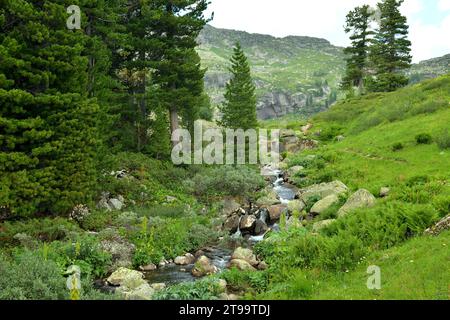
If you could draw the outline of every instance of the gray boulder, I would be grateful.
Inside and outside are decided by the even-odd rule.
[[[243,247],[238,247],[233,253],[231,259],[234,260],[241,260],[245,261],[251,265],[252,266],[257,266],[259,262],[251,249],[241,248]]]
[[[240,229],[243,230],[249,230],[253,229],[257,220],[255,216],[253,215],[246,215],[242,217],[240,224]]]
[[[306,207],[305,203],[301,200],[293,200],[288,203],[288,209],[291,213],[295,211],[302,212],[305,208]]]
[[[331,207],[335,204],[339,202],[339,198],[336,194],[332,194],[315,203],[313,207],[311,208],[310,213],[314,215],[319,215],[323,212]]]
[[[312,197],[319,197],[322,199],[330,195],[339,195],[348,192],[348,187],[340,181],[335,181],[328,183],[324,183],[313,185],[309,187],[305,188],[299,190],[299,197],[305,202]]]
[[[374,205],[376,201],[376,198],[368,191],[364,189],[360,189],[351,196],[344,205],[344,206],[339,209],[338,213],[338,217],[341,217],[356,209],[370,207]]]

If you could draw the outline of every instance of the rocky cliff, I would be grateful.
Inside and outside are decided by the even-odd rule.
[[[338,85],[345,66],[342,48],[331,45],[327,40],[309,37],[301,37],[293,36],[282,38],[231,30],[219,29],[207,25],[201,34],[198,40],[200,44],[198,51],[202,59],[202,65],[208,69],[205,78],[205,83],[207,91],[216,105],[222,102],[226,83],[229,79],[228,68],[233,46],[239,40],[248,57],[252,68],[252,73],[257,89],[258,102],[257,109],[259,118],[264,119],[276,118],[293,113],[305,115],[310,115],[327,108],[336,99]]]

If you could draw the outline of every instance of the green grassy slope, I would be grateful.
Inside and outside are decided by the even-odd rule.
[[[268,242],[257,249],[272,264],[268,284],[257,297],[263,299],[271,298],[294,299],[448,299],[450,280],[450,252],[449,247],[450,233],[446,232],[437,237],[423,236],[423,230],[450,213],[450,75],[448,75],[391,93],[371,95],[338,103],[328,111],[320,114],[311,120],[314,125],[309,137],[322,140],[319,149],[299,154],[289,154],[286,161],[289,167],[307,163],[303,175],[293,179],[300,188],[315,183],[341,180],[353,191],[364,188],[372,192],[378,199],[374,208],[360,210],[352,213],[320,232],[318,237],[310,233],[287,231],[278,236],[280,251]],[[370,264],[380,266],[382,274],[382,290],[367,290],[367,268]],[[319,216],[306,226],[307,232],[314,222],[335,217],[335,212],[327,212],[327,217]],[[392,191],[387,198],[379,198],[380,187],[389,187]],[[416,138],[421,133],[432,138],[425,144],[417,143]],[[317,154],[316,163],[304,162],[307,154]],[[339,135],[344,135],[345,139],[339,142],[334,138]],[[306,122],[297,122],[297,129]],[[393,148],[401,143],[402,148]]]

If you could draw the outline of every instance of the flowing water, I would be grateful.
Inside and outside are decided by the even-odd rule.
[[[194,265],[182,266],[170,264],[153,271],[144,273],[146,278],[150,283],[164,283],[168,286],[185,282],[191,282],[197,280],[191,273]],[[272,170],[271,175],[276,179],[273,184],[273,189],[277,194],[282,204],[287,204],[294,199],[296,194],[295,187],[285,183],[283,177],[283,172],[279,170]],[[221,270],[225,269],[231,259],[232,249],[227,249],[214,247],[204,254],[211,260],[211,262]],[[264,233],[263,235],[250,237],[248,241],[253,244],[264,240]],[[268,220],[268,210],[261,210],[259,219],[265,222]],[[242,233],[240,227],[231,238],[237,240],[242,239]],[[279,228],[278,224],[271,225],[271,230],[276,232]]]
[[[198,279],[191,275],[191,271],[194,267],[194,264],[189,265],[185,266],[176,265],[172,263],[165,266],[157,269],[157,270],[144,273],[146,280],[152,283],[164,283],[169,286],[185,282],[192,282]],[[213,264],[221,270],[225,269],[228,263],[231,259],[231,249],[218,248],[211,248],[208,252],[205,252],[205,256],[209,258]]]

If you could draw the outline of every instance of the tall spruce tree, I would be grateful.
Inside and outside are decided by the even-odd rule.
[[[255,88],[251,75],[250,65],[239,43],[237,43],[233,50],[233,54],[231,60],[231,68],[229,69],[232,75],[231,80],[226,84],[225,103],[219,108],[222,114],[222,118],[220,124],[225,127],[235,129],[240,128],[245,130],[258,127],[257,126],[256,99]]]
[[[125,62],[121,71],[125,83],[129,90],[131,108],[123,112],[124,123],[129,123],[136,133],[131,135],[136,137],[136,149],[141,152],[149,148],[153,150],[161,150],[166,149],[166,155],[170,150],[170,130],[174,131],[179,128],[179,121],[180,115],[186,127],[192,128],[194,122],[199,116],[199,110],[202,100],[204,71],[200,66],[200,58],[194,49],[197,45],[196,39],[207,21],[203,14],[209,3],[205,0],[181,0],[177,1],[155,0],[140,1],[136,0],[130,0],[128,14],[125,22],[129,36],[129,40],[124,51]],[[149,133],[153,135],[154,139],[150,138]],[[168,126],[163,126],[166,121]]]
[[[375,36],[370,55],[371,60],[375,69],[375,76],[370,85],[372,91],[393,91],[408,84],[408,79],[402,72],[410,67],[412,58],[410,54],[411,50],[411,43],[408,39],[408,29],[407,18],[401,14],[400,7],[405,0],[384,0],[377,5],[380,12],[380,24]]]
[[[346,72],[341,84],[341,88],[345,90],[350,90],[354,87],[358,87],[361,94],[364,90],[364,81],[367,74],[369,47],[373,33],[370,28],[372,13],[372,9],[367,5],[363,5],[365,6],[357,7],[349,13],[346,18],[345,32],[350,34],[351,46],[344,49],[344,53],[347,55],[346,62]]]
[[[192,130],[194,121],[199,118],[199,111],[203,100],[204,78],[205,70],[201,68],[200,57],[195,50],[199,34],[209,20],[203,15],[209,4],[209,0],[179,0],[175,1],[155,0],[156,4],[163,8],[161,18],[153,25],[154,35],[163,46],[163,58],[155,63],[155,82],[160,87],[159,98],[165,108],[169,111],[171,133],[180,127],[179,120],[180,116],[185,127]],[[177,145],[177,140],[172,142]]]
[[[1,2],[0,12],[0,206],[3,215],[21,216],[36,213],[64,213],[77,204],[89,202],[95,184],[94,153],[98,139],[97,131],[99,106],[88,99],[86,92],[88,85],[88,58],[84,54],[87,38],[81,30],[69,31],[66,26],[66,5],[60,1],[5,0]]]

